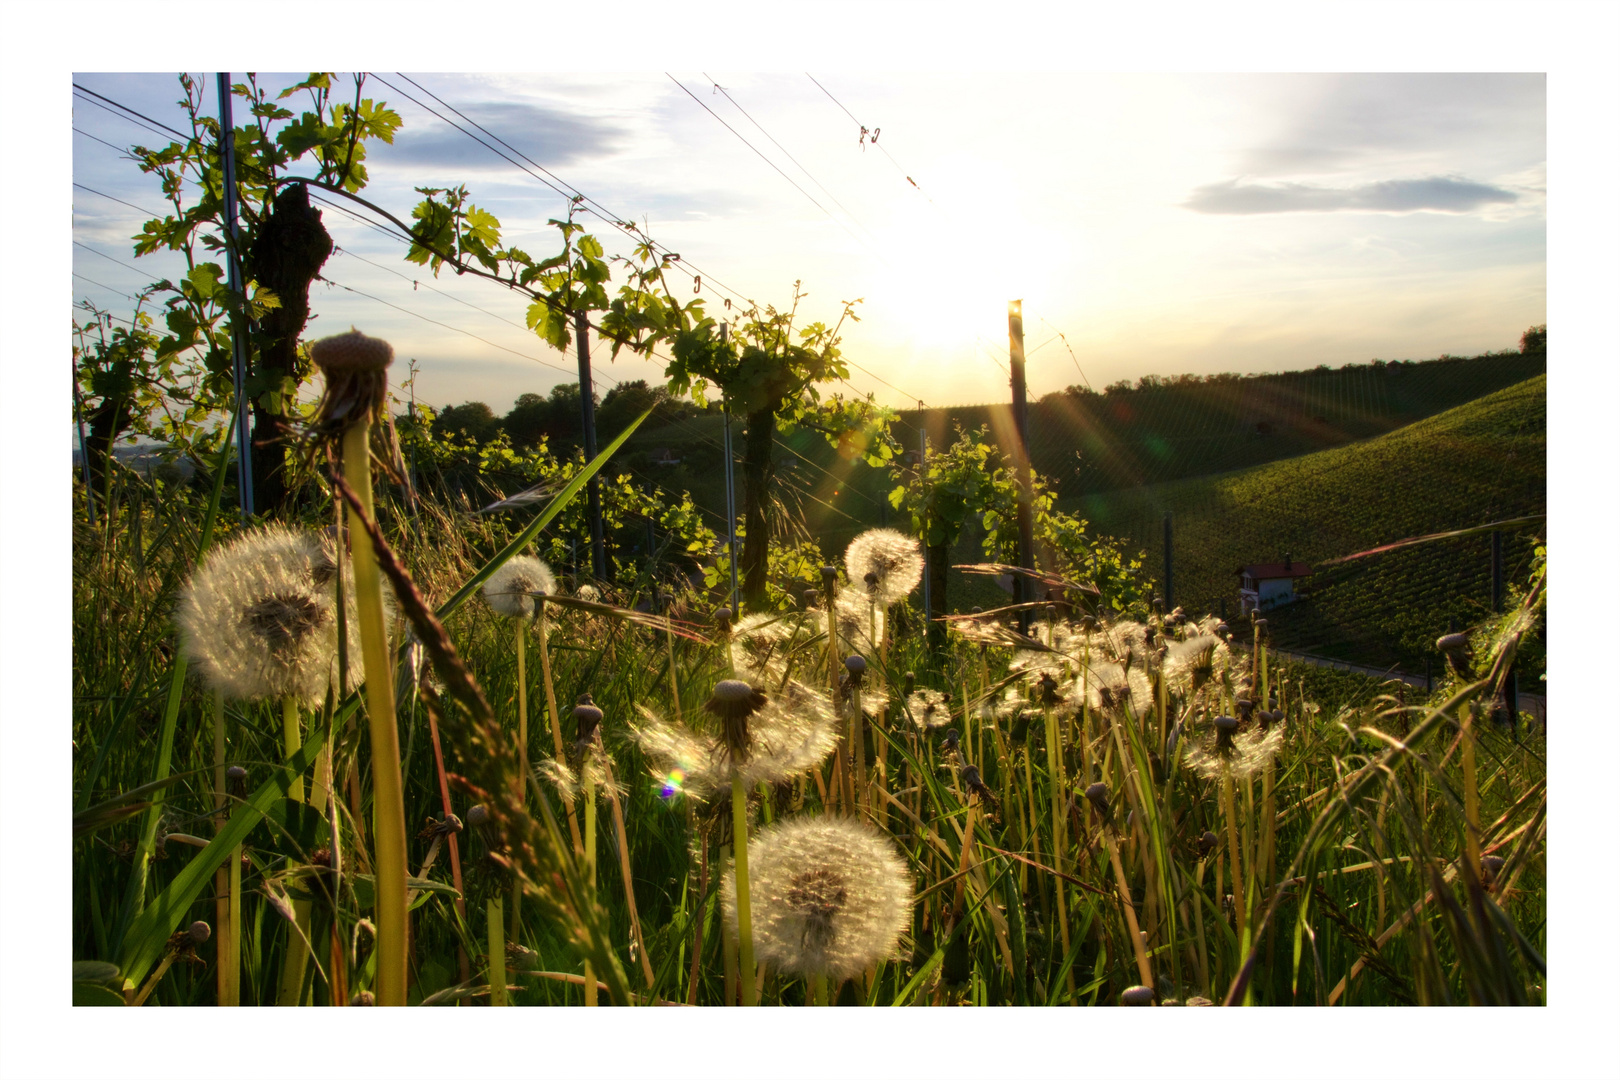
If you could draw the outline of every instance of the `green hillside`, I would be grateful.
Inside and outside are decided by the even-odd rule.
[[[1546,511],[1546,375],[1542,375],[1385,435],[1349,446],[1210,477],[1062,499],[1059,504],[1090,520],[1095,531],[1124,537],[1152,553],[1150,566],[1161,568],[1163,512],[1174,513],[1174,600],[1191,611],[1237,611],[1237,566],[1247,563],[1281,561],[1285,554],[1309,565],[1407,537]],[[1344,659],[1421,671],[1436,636],[1478,621],[1490,608],[1489,538],[1481,536],[1427,544],[1320,571],[1304,582],[1305,599],[1267,614],[1281,644]],[[1504,536],[1506,581],[1523,580],[1539,529]]]
[[[1032,464],[1061,493],[1109,491],[1233,470],[1346,445],[1389,432],[1545,372],[1545,349],[1426,361],[1364,364],[1261,375],[1160,379],[1149,375],[1133,387],[1113,386],[1104,395],[1073,387],[1030,404],[1029,435]],[[783,499],[803,506],[809,527],[829,539],[884,521],[890,478],[860,463],[845,461],[815,432],[784,436],[777,458]],[[722,419],[717,409],[637,432],[621,460],[639,476],[672,490],[689,490],[702,507],[723,512]],[[954,438],[954,428],[988,426],[993,441],[1004,442],[1011,430],[1008,404],[987,404],[901,412],[893,434],[911,449],[925,427],[935,448]],[[654,453],[665,450],[682,460],[678,465],[654,464]],[[741,421],[733,427],[740,447]]]

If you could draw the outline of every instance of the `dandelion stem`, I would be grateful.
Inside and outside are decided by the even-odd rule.
[[[515,793],[520,807],[524,805],[526,797],[526,779],[529,773],[526,659],[526,623],[522,618],[514,619],[518,720],[517,753],[520,768],[514,779]],[[520,932],[522,893],[521,882],[515,874],[512,886],[511,937],[514,942],[519,939]]]
[[[357,611],[362,645],[373,782],[374,863],[376,880],[377,952],[376,1002],[381,1006],[403,1006],[406,1002],[407,915],[405,822],[398,739],[380,581],[370,535],[362,529],[351,531],[351,547],[355,576]],[[364,413],[343,434],[342,456],[344,477],[368,517],[375,518],[370,472],[369,419]]]
[[[585,823],[584,834],[587,903],[594,904],[596,889],[596,813],[594,785],[582,767],[583,787],[582,798]],[[584,965],[585,988],[585,1006],[594,1006],[598,1005],[598,989],[591,963],[587,958]]]
[[[503,925],[502,900],[497,896],[487,900],[487,923],[489,964],[488,981],[490,993],[490,1005],[494,1007],[508,1006]]]
[[[234,894],[229,867],[222,866],[215,871],[216,895],[216,925],[218,929],[218,946],[216,959],[217,1001],[220,1006],[235,1006],[239,1004],[239,986],[232,963],[235,941],[239,939],[239,928],[231,916]],[[222,693],[213,695],[213,740],[215,832],[221,831],[226,822],[225,732],[224,699]]]
[[[276,1003],[282,1006],[295,1006],[301,1004],[303,982],[308,960],[308,937],[311,911],[310,901],[295,899],[292,904],[296,926],[289,929],[287,948],[284,954]],[[296,697],[289,694],[282,697],[284,756],[290,760],[301,749],[300,711]],[[294,775],[286,796],[291,803],[305,802],[304,781],[302,775]]]
[[[538,629],[537,634],[543,679],[545,686],[548,717],[554,739],[555,756],[559,762],[567,759],[558,714],[549,653],[549,626],[545,596],[538,596],[536,600]],[[584,857],[584,849],[572,797],[566,789],[560,791],[576,856]]]
[[[740,774],[734,771],[732,777],[732,801],[735,856],[736,899],[738,919],[738,944],[739,982],[742,1006],[753,1006],[757,1003],[748,870],[748,832],[746,791]]]

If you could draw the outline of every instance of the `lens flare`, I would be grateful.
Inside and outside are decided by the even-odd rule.
[[[682,786],[686,777],[685,771],[679,767],[674,767],[666,777],[660,793],[662,798],[666,800],[670,799],[681,792]]]

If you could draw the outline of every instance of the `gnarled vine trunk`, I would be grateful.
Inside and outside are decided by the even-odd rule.
[[[266,393],[297,377],[297,347],[309,316],[308,288],[332,251],[333,243],[322,222],[320,212],[311,207],[306,186],[292,183],[276,194],[270,215],[263,221],[246,256],[245,276],[274,292],[281,302],[260,320],[254,337],[259,351],[250,382],[253,399],[252,459],[255,512],[276,515],[289,503],[284,424],[286,405],[273,394],[267,399]]]

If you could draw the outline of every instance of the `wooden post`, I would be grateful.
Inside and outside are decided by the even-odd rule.
[[[1019,539],[1018,564],[1026,570],[1034,568],[1034,556],[1031,478],[1028,451],[1028,412],[1021,300],[1011,300],[1008,306],[1012,408],[1015,436],[1012,454],[1018,486],[1017,519]],[[1014,597],[1016,602],[1023,603],[1034,599],[1033,582],[1021,575],[1016,575]],[[1019,611],[1019,624],[1021,632],[1028,634],[1031,617],[1029,608]]]
[[[582,434],[586,462],[594,460],[597,454],[594,414],[594,385],[591,372],[588,338],[589,323],[584,312],[577,312],[574,317],[576,337],[582,418]],[[599,582],[607,579],[599,475],[593,475],[588,482],[588,496],[591,534],[593,575]]]

